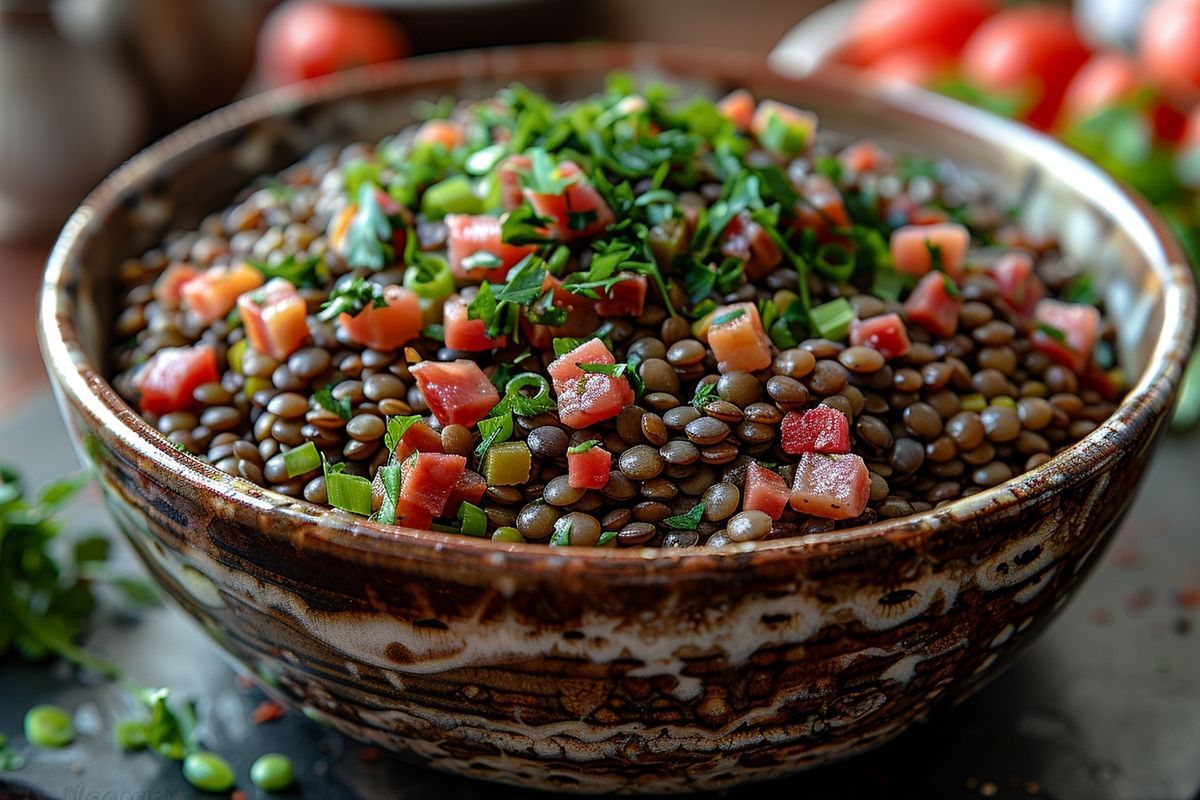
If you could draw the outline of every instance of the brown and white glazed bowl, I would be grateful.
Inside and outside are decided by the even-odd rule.
[[[583,45],[468,53],[405,62],[251,98],[184,128],[131,160],[94,192],[68,222],[50,258],[40,302],[40,338],[64,418],[83,458],[96,470],[109,510],[159,583],[233,656],[281,697],[334,728],[436,768],[486,779],[569,792],[687,792],[780,776],[864,751],[902,732],[941,702],[961,699],[995,676],[1068,599],[1128,507],[1167,418],[1193,339],[1197,298],[1181,252],[1154,212],[1083,159],[1036,134],[934,96],[827,78],[787,79],[750,56],[645,46]],[[1133,388],[1111,420],[1044,466],[989,490],[918,515],[834,533],[717,549],[553,549],[388,527],[282,496],[227,475],[176,450],[119,398],[105,379],[116,268],[173,229],[191,227],[258,175],[293,162],[319,143],[375,140],[410,123],[413,100],[487,95],[515,79],[563,100],[597,90],[613,68],[719,93],[738,86],[814,109],[828,128],[876,139],[905,152],[949,157],[1019,206],[1030,228],[1060,236],[1067,251],[1085,261],[1104,289]]]

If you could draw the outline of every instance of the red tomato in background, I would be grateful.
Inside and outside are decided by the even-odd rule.
[[[997,3],[992,0],[867,0],[857,10],[851,23],[850,40],[845,63],[867,63],[901,50],[938,50],[948,58],[958,53],[975,30],[997,10]]]
[[[1138,40],[1139,57],[1148,77],[1168,91],[1193,100],[1200,98],[1200,0],[1160,0],[1153,5],[1143,21]]]
[[[410,46],[402,28],[384,13],[370,9],[317,0],[290,0],[272,10],[259,35],[258,75],[267,86],[277,86],[333,73],[345,69],[402,58],[410,54]]]
[[[1001,11],[983,24],[970,39],[963,51],[961,65],[964,78],[982,90],[1004,95],[1030,92],[1031,103],[1023,118],[1034,127],[1049,129],[1057,119],[1063,96],[1072,78],[1091,55],[1075,28],[1069,10],[1048,6],[1018,6]]]
[[[1131,98],[1140,84],[1139,70],[1133,58],[1125,54],[1117,52],[1102,52],[1092,56],[1074,76],[1067,88],[1062,104],[1062,122],[1068,124],[1086,119],[1105,109]]]
[[[923,87],[935,86],[938,81],[953,75],[956,69],[956,59],[953,54],[939,48],[909,48],[885,54],[870,62],[869,69],[873,72],[901,84]]]

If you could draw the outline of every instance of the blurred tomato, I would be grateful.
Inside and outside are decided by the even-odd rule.
[[[394,60],[409,55],[410,48],[403,30],[387,15],[374,10],[318,0],[289,0],[273,10],[264,24],[259,39],[258,72],[263,84],[277,86],[319,76],[354,67]]]
[[[956,57],[939,48],[908,48],[886,53],[870,62],[868,69],[886,78],[905,84],[924,87],[933,86],[940,80],[953,75],[956,68]]]
[[[1198,106],[1188,115],[1185,130],[1181,138],[1181,145],[1184,150],[1200,149],[1200,106]]]
[[[846,63],[856,61],[873,62],[880,57],[899,50],[940,50],[947,56],[957,55],[973,32],[997,9],[995,0],[866,0],[857,10],[851,24],[850,39],[851,54]]]
[[[1074,27],[1070,13],[1064,8],[1045,6],[1018,6],[1001,11],[983,24],[969,40],[962,54],[962,70],[965,78],[980,89],[1002,95],[1028,94],[1029,106],[1023,118],[1036,128],[1049,129],[1055,121],[1067,86],[1075,74],[1091,55]]]
[[[1167,90],[1189,98],[1200,97],[1200,0],[1158,0],[1144,19],[1138,42],[1141,62],[1148,76]]]
[[[1102,52],[1095,55],[1075,74],[1065,93],[1062,108],[1062,122],[1068,124],[1085,119],[1104,109],[1130,99],[1139,87],[1139,77],[1137,65],[1131,57],[1119,52]]]

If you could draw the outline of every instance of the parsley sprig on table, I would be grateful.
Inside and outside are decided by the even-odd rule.
[[[155,593],[148,585],[135,579],[111,574],[107,568],[109,542],[96,533],[74,541],[67,558],[61,552],[66,544],[59,539],[63,526],[61,514],[65,504],[87,481],[83,476],[57,481],[46,486],[36,498],[28,495],[19,476],[11,469],[0,467],[0,659],[13,652],[28,660],[35,661],[54,656],[107,676],[115,676],[117,667],[84,651],[78,644],[96,604],[95,588],[99,583],[113,588],[134,604],[154,603]]]

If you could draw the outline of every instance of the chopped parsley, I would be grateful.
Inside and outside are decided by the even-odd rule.
[[[354,318],[368,307],[381,308],[387,305],[383,295],[383,287],[361,277],[357,277],[333,289],[327,300],[322,306],[318,319],[328,322],[338,318],[343,312]]]
[[[746,310],[741,308],[732,310],[715,317],[711,322],[711,326],[718,326],[727,324],[736,320],[746,315]]]
[[[595,439],[590,439],[569,447],[568,446],[567,454],[580,454],[585,453],[600,444],[599,440]]]
[[[273,265],[261,261],[247,260],[249,264],[261,273],[268,280],[275,278],[283,278],[298,287],[309,288],[321,286],[328,280],[329,272],[322,256],[312,256],[301,261],[296,258],[295,254],[288,254],[280,263]]]
[[[672,516],[663,519],[663,524],[672,529],[693,531],[696,530],[702,520],[706,505],[702,502],[696,505],[690,510],[684,514]]]
[[[359,193],[358,207],[347,228],[345,244],[345,259],[352,268],[363,268],[378,271],[387,265],[395,255],[392,243],[393,228],[391,222],[381,206],[376,193],[378,189],[374,183],[363,183]]]
[[[349,421],[352,415],[352,403],[348,397],[339,399],[335,398],[332,391],[334,385],[330,384],[315,392],[312,397],[322,408],[338,415],[344,420]]]

